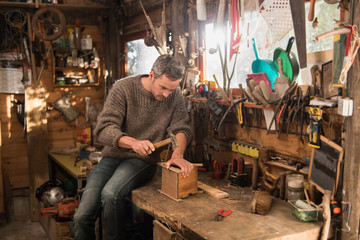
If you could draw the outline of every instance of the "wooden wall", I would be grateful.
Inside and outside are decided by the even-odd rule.
[[[1,153],[2,157],[2,163],[4,182],[4,188],[11,188],[9,189],[29,187],[29,168],[27,142],[22,125],[17,118],[16,111],[16,105],[11,102],[15,99],[24,102],[24,94],[0,94],[0,111],[2,143]],[[72,104],[78,108],[81,112],[85,113],[85,97],[90,97],[92,101],[103,102],[104,96],[104,82],[102,72],[98,86],[84,87],[71,87],[55,88],[54,83],[53,60],[51,56],[48,60],[49,68],[45,69],[41,77],[39,84],[44,86],[47,92],[46,96],[46,100],[48,107],[67,92],[81,90],[71,98]],[[64,116],[55,119],[54,116],[59,113],[56,109],[47,114],[48,122],[47,128],[48,130],[48,144],[49,148],[58,147],[75,146],[75,121],[70,124],[66,122]],[[103,44],[103,39],[98,26],[85,26],[83,34],[90,34],[97,49],[102,62],[104,61]],[[78,121],[79,124],[85,122],[85,116],[79,116]],[[40,73],[41,67],[36,68],[37,75]]]
[[[4,188],[20,188],[29,186],[28,156],[27,147],[27,142],[23,126],[18,119],[16,113],[16,104],[11,102],[15,99],[24,102],[24,94],[0,94],[0,110],[2,145],[1,150],[3,174],[5,184]]]

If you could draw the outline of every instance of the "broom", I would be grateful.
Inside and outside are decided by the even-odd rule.
[[[268,214],[271,208],[272,202],[272,197],[268,192],[264,191],[255,191],[251,201],[251,212],[255,214],[256,213],[257,213],[264,216]]]

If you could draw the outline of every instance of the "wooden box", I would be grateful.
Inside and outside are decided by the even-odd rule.
[[[158,163],[162,168],[162,187],[160,192],[176,200],[180,200],[186,197],[190,194],[195,194],[198,190],[197,180],[198,182],[198,173],[197,166],[195,166],[188,176],[185,179],[182,175],[182,170],[175,167],[170,167],[168,170],[165,166],[165,163]]]
[[[40,216],[40,223],[47,234],[49,238],[49,240],[67,240],[72,238],[73,237],[71,232],[73,221],[59,222],[57,222],[53,216]]]

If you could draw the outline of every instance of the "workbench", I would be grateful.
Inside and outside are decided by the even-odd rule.
[[[297,220],[291,213],[289,204],[281,199],[274,198],[272,207],[270,213],[265,216],[250,213],[250,201],[229,200],[229,198],[217,199],[205,193],[199,193],[189,196],[182,201],[178,202],[159,192],[161,188],[161,177],[158,173],[152,181],[144,186],[132,191],[132,202],[159,221],[168,226],[182,238],[191,240],[204,239],[216,240],[253,239],[276,239],[307,240],[318,239],[322,223],[321,221],[304,223]],[[215,221],[215,217],[222,207],[226,211],[231,209],[231,214],[227,216],[221,221]],[[199,179],[209,179],[209,173],[199,173]]]
[[[85,185],[86,179],[86,172],[81,172],[80,168],[87,159],[82,159],[76,162],[76,167],[75,164],[75,159],[76,159],[75,155],[49,153],[49,172],[50,180],[55,181],[56,170],[55,172],[56,165],[62,169],[68,174],[72,177],[77,180],[77,187],[78,189],[82,189]]]

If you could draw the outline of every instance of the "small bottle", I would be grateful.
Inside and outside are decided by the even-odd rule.
[[[75,27],[74,34],[74,40],[76,49],[80,51],[81,49],[81,32],[79,27]]]
[[[75,67],[79,66],[78,65],[77,51],[78,50],[74,49],[72,51],[72,65]]]
[[[68,38],[69,43],[67,44],[69,44],[69,48],[74,49],[75,49],[74,36],[74,29],[70,28],[67,29],[69,34],[69,40]]]

